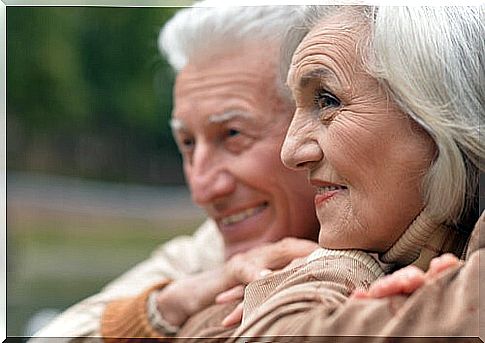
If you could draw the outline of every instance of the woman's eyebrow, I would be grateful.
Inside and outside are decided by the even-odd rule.
[[[305,88],[308,84],[310,82],[316,79],[328,78],[329,77],[333,75],[333,74],[328,68],[322,67],[318,67],[320,68],[310,70],[310,71],[306,72],[300,77],[299,84],[298,84],[300,88]]]

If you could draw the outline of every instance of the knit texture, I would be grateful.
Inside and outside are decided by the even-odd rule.
[[[384,275],[384,273],[382,269],[376,260],[372,256],[367,253],[363,251],[357,250],[336,250],[330,249],[321,248],[317,249],[311,254],[306,258],[306,262],[310,262],[320,258],[323,258],[329,256],[344,256],[356,260],[360,262],[372,272],[376,277],[380,277]]]
[[[121,341],[133,343],[142,342],[147,338],[157,338],[162,342],[170,342],[172,337],[166,336],[161,332],[154,329],[151,324],[149,316],[147,312],[147,302],[151,293],[155,291],[163,288],[171,282],[168,280],[149,288],[138,296],[133,298],[126,298],[118,300],[108,304],[103,315],[101,323],[101,332],[105,343],[113,343]]]
[[[415,219],[412,223],[395,243],[390,248],[379,256],[379,260],[387,264],[392,264],[398,267],[413,264],[422,269],[427,271],[431,259],[446,252],[451,252],[458,256],[461,255],[468,237],[461,235],[454,229],[441,224],[438,224],[431,220],[425,208]]]
[[[383,271],[377,262],[365,252],[354,250],[341,250],[319,249],[306,258],[302,265],[271,274],[264,278],[251,283],[245,288],[243,325],[252,318],[264,315],[258,310],[262,303],[278,303],[282,295],[293,299],[299,299],[304,302],[327,302],[331,308],[336,308],[347,299],[355,289],[367,290],[370,284],[383,275]],[[319,293],[313,292],[306,288],[304,292],[300,292],[300,287],[311,284],[318,289],[323,287],[329,290],[323,299]]]

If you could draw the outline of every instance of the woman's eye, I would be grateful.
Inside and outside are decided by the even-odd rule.
[[[335,108],[340,106],[341,104],[339,99],[329,92],[323,91],[316,93],[314,100],[319,109],[326,109],[330,107],[331,107]]]

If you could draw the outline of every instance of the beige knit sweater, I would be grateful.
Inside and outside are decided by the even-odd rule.
[[[347,299],[355,288],[367,288],[382,272],[376,262],[368,255],[359,251],[335,251],[322,249],[313,254],[300,265],[252,283],[246,288],[243,324],[235,331],[221,327],[219,323],[235,304],[225,306],[217,305],[210,307],[189,319],[179,333],[179,337],[191,338],[207,337],[214,338],[218,341],[222,338],[265,336],[265,341],[276,339],[271,337],[285,335],[308,336],[374,335],[378,336],[449,335],[477,336],[479,332],[478,313],[485,306],[479,306],[478,294],[480,279],[483,273],[479,274],[479,261],[485,246],[483,240],[479,241],[479,231],[484,230],[485,222],[483,214],[472,235],[465,266],[449,271],[436,281],[423,287],[410,297],[397,296],[376,300]],[[103,317],[102,332],[104,337],[159,337],[161,341],[166,340],[162,332],[153,331],[149,324],[146,303],[150,290],[137,297],[110,304]],[[373,341],[373,337],[363,338],[358,342]],[[131,325],[119,325],[124,322]],[[440,240],[441,244],[447,240]]]

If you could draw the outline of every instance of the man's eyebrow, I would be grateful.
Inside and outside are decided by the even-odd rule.
[[[301,76],[300,80],[299,81],[299,87],[303,88],[307,86],[310,81],[327,77],[328,77],[333,74],[332,73],[329,69],[325,68],[318,68],[307,72]]]
[[[170,126],[173,131],[178,131],[185,128],[186,127],[184,123],[180,119],[176,118],[172,118],[169,123]]]
[[[248,114],[242,111],[238,110],[231,110],[218,114],[214,114],[208,117],[208,122],[211,123],[223,123],[231,120],[237,118],[249,118]]]

